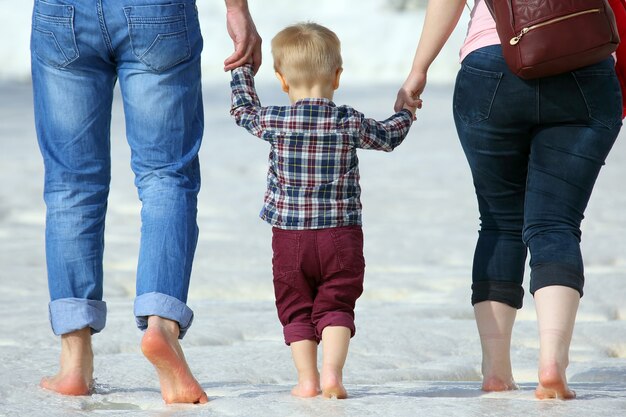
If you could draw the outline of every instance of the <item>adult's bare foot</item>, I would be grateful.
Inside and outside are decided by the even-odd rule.
[[[498,392],[503,391],[516,390],[519,388],[513,379],[503,379],[495,377],[484,377],[482,384],[482,390],[488,392]]]
[[[558,365],[555,364],[551,365],[541,365],[539,372],[539,384],[534,392],[537,399],[561,399],[566,400],[576,398],[576,393],[568,387],[565,375],[565,369],[561,369]]]
[[[60,336],[62,345],[60,363],[60,370],[55,376],[43,378],[40,383],[40,387],[65,395],[90,395],[93,385],[93,353],[91,343],[91,331],[89,327]]]
[[[564,286],[552,285],[537,290],[534,295],[539,327],[540,341],[539,370],[538,374],[539,382],[534,395],[539,399],[559,398],[564,399],[573,399],[576,395],[574,391],[569,389],[566,378],[566,370],[569,363],[569,352],[576,315],[580,299],[580,295],[577,290]]]
[[[146,357],[155,367],[159,377],[161,388],[162,397],[167,404],[176,403],[186,403],[203,404],[209,402],[206,394],[192,374],[178,340],[179,328],[176,322],[156,316],[149,316],[148,327],[143,337],[141,344],[142,351]]]
[[[92,391],[93,383],[92,379],[82,370],[64,372],[62,369],[56,376],[42,378],[40,385],[42,388],[56,392],[60,394],[77,396],[90,395]]]

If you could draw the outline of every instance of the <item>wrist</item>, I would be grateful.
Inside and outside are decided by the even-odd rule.
[[[428,71],[429,67],[429,66],[421,64],[414,64],[410,70],[410,74],[414,76],[417,75],[426,75]]]
[[[236,13],[249,14],[248,3],[247,5],[247,0],[226,0],[226,3],[227,13]]]

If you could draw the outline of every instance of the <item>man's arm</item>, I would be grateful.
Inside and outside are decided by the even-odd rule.
[[[404,109],[384,121],[379,121],[369,118],[364,118],[361,124],[359,135],[359,142],[358,147],[365,149],[371,149],[389,152],[402,143],[409,130],[413,120],[413,115],[409,109]]]
[[[261,46],[261,38],[256,29],[248,8],[247,0],[225,0],[227,9],[227,29],[230,36],[233,41],[235,49],[234,53],[224,61],[224,70],[229,71],[248,63],[252,65],[255,74],[260,66],[262,61]]]
[[[262,138],[263,132],[260,123],[260,115],[262,107],[254,86],[253,69],[251,64],[246,64],[233,70],[232,75],[231,87],[232,91],[232,101],[230,113],[235,119],[237,125],[243,127],[254,135]]]

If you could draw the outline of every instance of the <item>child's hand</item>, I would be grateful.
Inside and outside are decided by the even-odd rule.
[[[416,111],[421,108],[421,99],[418,99],[419,102],[418,107],[414,107],[407,105],[409,104],[404,103],[402,108],[410,111],[412,115],[413,120],[415,121],[416,119]]]

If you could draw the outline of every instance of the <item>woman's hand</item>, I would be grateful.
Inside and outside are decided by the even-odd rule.
[[[420,97],[425,87],[427,79],[427,74],[424,72],[412,71],[398,92],[396,101],[394,107],[394,111],[399,111],[406,108],[414,114],[416,109],[422,109],[422,101]]]

